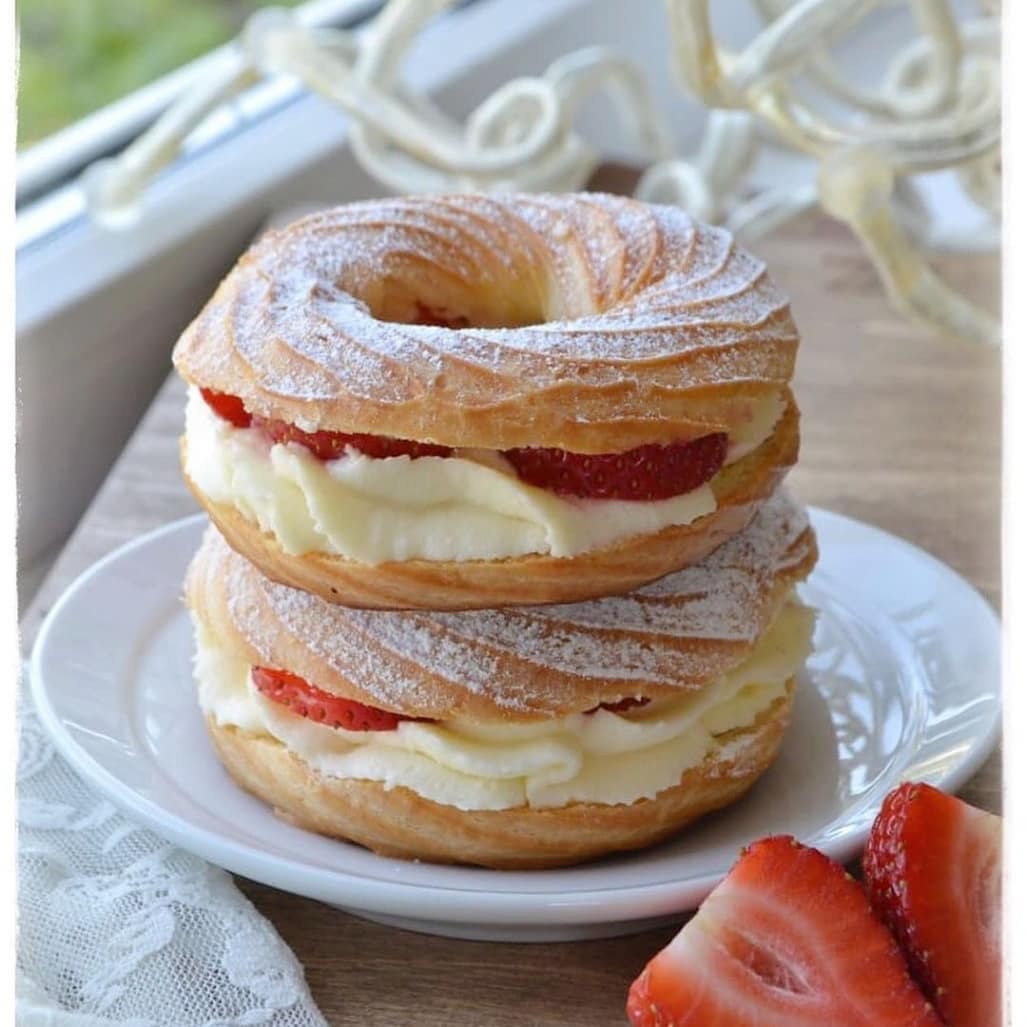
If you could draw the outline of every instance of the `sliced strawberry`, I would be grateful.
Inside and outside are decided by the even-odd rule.
[[[344,455],[347,448],[355,449],[367,456],[377,458],[408,456],[414,459],[429,456],[445,457],[451,454],[450,448],[432,444],[368,434],[319,431],[308,433],[285,421],[255,417],[252,423],[277,443],[295,442],[303,446],[323,461],[335,460]]]
[[[327,461],[336,459],[343,455],[347,448],[353,448],[370,457],[381,458],[404,456],[415,458],[427,456],[450,456],[451,448],[432,444],[369,434],[322,431],[308,433],[285,421],[250,415],[239,397],[207,389],[201,389],[201,394],[209,406],[221,417],[239,428],[258,427],[276,443],[295,442],[304,446],[320,459]]]
[[[468,319],[461,315],[452,315],[428,306],[417,300],[413,322],[414,324],[453,328],[464,328],[469,327],[470,323]]]
[[[772,837],[752,844],[671,943],[654,957],[632,985],[626,1012],[635,1027],[898,1027],[941,1027],[936,1014],[910,978],[899,950],[885,927],[875,918],[859,885],[828,857],[787,837]]]
[[[905,783],[889,794],[872,827],[864,858],[864,876],[871,902],[900,942],[913,973],[949,1027],[997,1027],[1001,1022],[1001,927],[1000,923],[1001,819],[924,784]]]
[[[286,671],[263,667],[253,667],[251,671],[252,681],[259,691],[270,699],[287,706],[296,714],[331,726],[352,731],[386,731],[395,729],[400,722],[416,719],[335,696],[312,685],[303,679]]]
[[[691,491],[712,478],[724,463],[728,447],[727,434],[716,433],[685,443],[666,445],[646,445],[621,453],[588,455],[547,448],[519,448],[503,452],[521,479],[535,486],[555,492],[584,498],[647,501],[669,498]]]
[[[215,413],[225,420],[240,428],[245,428],[250,426],[252,418],[240,398],[229,394],[201,387],[200,391],[203,398]]]
[[[718,433],[685,443],[665,446],[647,445],[623,453],[592,455],[577,454],[558,449],[536,448],[510,449],[504,453],[522,480],[553,492],[587,498],[612,498],[630,500],[656,500],[687,493],[712,478],[723,464],[727,450],[727,435]],[[350,447],[372,458],[450,456],[453,448],[430,443],[370,434],[327,431],[306,432],[289,422],[250,414],[237,396],[201,388],[202,397],[218,415],[239,428],[257,427],[276,443],[299,443],[324,462],[339,459]]]
[[[632,697],[628,697],[612,702],[604,702],[585,712],[593,713],[601,709],[611,712],[618,713],[647,705],[651,700],[645,697],[638,698]]]

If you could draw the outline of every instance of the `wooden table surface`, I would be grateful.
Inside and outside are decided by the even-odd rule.
[[[997,606],[999,595],[1000,360],[996,351],[932,338],[891,311],[867,259],[845,229],[825,218],[811,217],[756,247],[790,296],[803,339],[795,382],[803,419],[802,457],[789,482],[801,498],[880,526],[925,548],[966,576]],[[330,1024],[392,1025],[554,1025],[600,1027],[624,1023],[623,1004],[629,982],[673,932],[670,928],[618,939],[567,944],[515,945],[457,941],[413,934],[365,922],[321,904],[240,879],[240,887],[274,924],[304,966],[314,997]],[[23,623],[23,643],[29,647],[47,610],[68,583],[98,557],[141,533],[196,510],[178,475],[176,441],[182,422],[183,388],[173,378],[160,393],[28,610]],[[988,306],[996,306],[997,261],[960,257],[941,263],[942,271]],[[997,811],[1000,803],[1000,764],[996,753],[962,792],[972,803]]]

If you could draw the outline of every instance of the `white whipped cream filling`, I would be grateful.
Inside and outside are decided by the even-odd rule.
[[[734,463],[756,449],[770,437],[786,408],[786,401],[783,393],[779,393],[754,405],[751,418],[746,422],[738,426],[729,436],[729,442],[724,466]]]
[[[352,732],[317,723],[262,695],[252,683],[248,663],[225,654],[205,630],[198,626],[195,670],[201,708],[217,722],[276,739],[323,775],[381,782],[387,788],[405,786],[427,799],[464,810],[497,810],[517,807],[554,808],[577,802],[628,804],[676,785],[684,772],[700,764],[715,747],[717,735],[750,725],[786,691],[787,681],[801,668],[809,652],[814,612],[791,597],[744,663],[703,689],[618,714],[604,710],[527,723],[401,722],[394,731]]]
[[[200,490],[214,502],[229,504],[276,538],[286,553],[325,552],[370,564],[417,559],[437,561],[504,558],[541,553],[565,558],[670,526],[687,524],[716,510],[716,500],[708,483],[682,496],[647,502],[577,499],[560,496],[521,481],[499,454],[463,449],[448,457],[372,459],[352,450],[336,461],[320,461],[299,444],[274,444],[259,430],[237,428],[211,411],[196,388],[191,388],[186,411],[187,473]],[[770,434],[781,410],[769,403],[731,444],[730,459],[738,459]]]

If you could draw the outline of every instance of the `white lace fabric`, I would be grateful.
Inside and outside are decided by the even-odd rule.
[[[299,962],[271,925],[236,888],[229,875],[127,820],[85,785],[53,749],[27,699],[18,704],[19,748],[16,780],[18,807],[18,926],[16,1004],[18,1027],[219,1027],[328,1027],[311,998]]]

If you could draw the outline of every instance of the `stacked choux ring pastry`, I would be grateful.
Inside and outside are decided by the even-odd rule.
[[[176,346],[175,365],[191,387],[182,455],[186,480],[223,535],[269,577],[350,607],[454,609],[573,601],[626,591],[697,561],[745,525],[797,458],[799,422],[789,386],[798,339],[786,299],[769,281],[764,265],[736,246],[727,231],[698,225],[681,211],[605,196],[430,197],[360,203],[315,215],[264,237],[238,264]]]
[[[795,592],[816,561],[816,542],[803,511],[778,486],[798,453],[798,413],[789,387],[798,339],[786,299],[726,231],[697,224],[680,210],[599,194],[553,195],[419,197],[358,203],[314,215],[263,237],[245,254],[177,344],[173,360],[190,387],[181,453],[185,480],[213,522],[189,571],[185,593],[196,631],[199,699],[215,749],[233,779],[301,827],[369,847],[384,856],[509,868],[552,867],[653,844],[746,793],[777,755],[812,634],[813,614]]]

